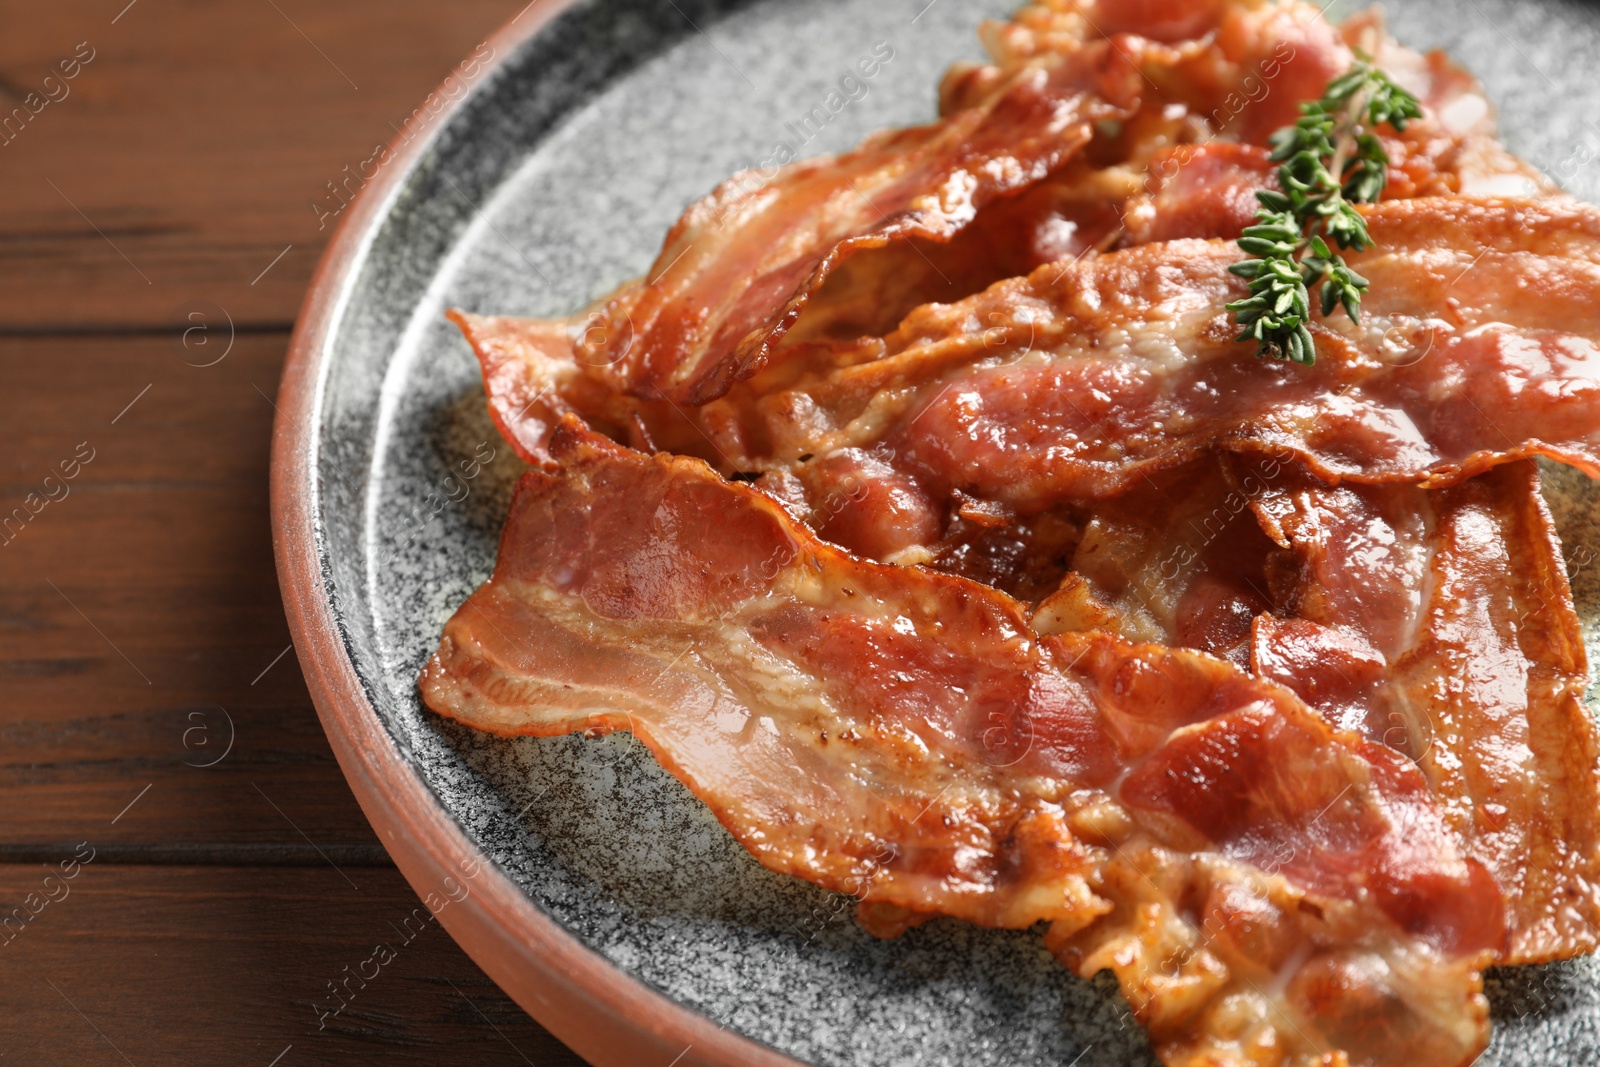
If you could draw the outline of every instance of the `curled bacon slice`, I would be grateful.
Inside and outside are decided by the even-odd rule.
[[[1268,479],[1253,504],[1273,536],[1301,562],[1292,598],[1294,621],[1258,620],[1254,641],[1255,670],[1296,690],[1315,706],[1418,760],[1453,830],[1494,875],[1507,899],[1512,934],[1506,963],[1542,962],[1592,952],[1600,942],[1600,776],[1595,723],[1582,703],[1589,668],[1559,548],[1532,463],[1508,465],[1451,489],[1430,493],[1408,486],[1332,488],[1291,476]]]
[[[1428,115],[1384,139],[1392,161],[1389,197],[1463,193],[1547,195],[1552,186],[1499,145],[1482,87],[1439,53],[1425,57],[1398,46],[1371,15],[1334,28],[1309,4],[1224,0],[1198,5],[1152,0],[1135,4],[1062,1],[1025,8],[1012,22],[986,27],[995,65],[957,68],[947,80],[942,123],[879,138],[843,157],[737,177],[684,215],[645,282],[630,284],[586,315],[549,321],[456,317],[484,363],[493,406],[522,420],[501,425],[526,458],[540,463],[552,421],[570,409],[630,445],[681,449],[728,465],[760,448],[739,438],[751,429],[724,405],[705,406],[782,354],[785,362],[822,365],[864,358],[833,353],[839,342],[887,334],[916,306],[952,301],[1050,262],[1094,255],[1110,243],[1139,244],[1185,237],[1235,237],[1255,212],[1254,190],[1273,184],[1263,148],[1267,134],[1352,60],[1352,45],[1368,50],[1427,101]],[[743,391],[758,396],[789,382],[779,374]]]
[[[1138,96],[1138,73],[1131,59],[1105,42],[1069,57],[1058,56],[1008,72],[1002,85],[983,100],[932,125],[881,134],[843,156],[790,166],[769,177],[747,170],[690,209],[671,232],[648,278],[613,297],[602,314],[611,328],[606,342],[585,349],[589,362],[615,364],[614,376],[626,391],[646,398],[667,397],[679,403],[700,404],[759,367],[834,269],[854,254],[904,240],[950,241],[986,203],[1028,190],[1087,145],[1095,123],[1125,117]]]
[[[1094,508],[1064,584],[1035,611],[1034,624],[1049,632],[1096,629],[1225,655],[1294,690],[1333,724],[1401,752],[1421,766],[1463,852],[1483,860],[1507,898],[1511,940],[1502,963],[1544,962],[1592,952],[1600,939],[1600,784],[1595,723],[1582,704],[1588,666],[1560,555],[1532,463],[1507,464],[1452,489],[1428,491],[1409,485],[1328,487],[1289,461],[1266,457],[1220,465],[1208,457]]]
[[[530,472],[517,490],[495,574],[451,620],[420,685],[431,708],[491,733],[545,735],[626,728],[646,743],[764,865],[867,900],[877,917],[939,913],[1006,928],[1050,922],[1053,948],[1086,975],[1111,967],[1169,1065],[1381,1063],[1400,1047],[1418,1067],[1464,1067],[1485,1044],[1487,1022],[1477,971],[1504,943],[1503,901],[1483,867],[1458,855],[1420,772],[1392,750],[1335,732],[1284,689],[1254,680],[1219,659],[1098,634],[1040,638],[1005,594],[952,576],[862,562],[818,540],[761,491],[727,481],[698,461],[628,452],[566,420],[551,442],[557,473]]]
[[[1383,204],[1367,212],[1379,249],[1352,261],[1374,284],[1360,326],[1341,316],[1317,323],[1319,362],[1312,369],[1260,362],[1240,343],[1223,305],[1243,290],[1227,269],[1240,255],[1231,243],[1195,241],[1150,245],[1045,269],[955,305],[921,308],[881,345],[864,346],[860,358],[752,403],[760,426],[742,439],[765,441],[771,452],[735,462],[794,468],[799,455],[872,446],[934,492],[960,490],[1031,512],[1061,500],[1108,498],[1126,491],[1145,475],[1184,463],[1212,449],[1289,452],[1325,479],[1447,486],[1506,460],[1544,454],[1600,475],[1600,318],[1600,211],[1573,203],[1436,198]]]
[[[628,443],[700,454],[726,471],[792,470],[815,496],[832,488],[800,458],[870,449],[930,502],[961,490],[1029,513],[1065,499],[1111,498],[1146,475],[1184,463],[1211,449],[1291,451],[1325,479],[1450,485],[1505,460],[1543,454],[1600,474],[1600,327],[1591,310],[1600,299],[1600,211],[1570,202],[1427,198],[1381,205],[1368,213],[1380,248],[1353,261],[1374,284],[1360,326],[1340,316],[1318,324],[1319,363],[1313,369],[1262,364],[1236,343],[1223,305],[1241,291],[1227,269],[1240,255],[1230,242],[1183,241],[1145,246],[1046,268],[955,304],[923,307],[888,338],[833,350],[783,387],[746,391],[693,411],[663,403],[647,404],[593,387],[547,324],[461,318],[485,365],[492,405],[509,438],[537,462],[553,418],[574,409]]]
[[[834,352],[788,387],[738,394],[696,411],[619,399],[638,434],[621,439],[703,455],[727,471],[791,470],[816,494],[829,488],[804,458],[868,449],[931,501],[961,490],[1030,513],[1064,500],[1106,498],[1125,492],[1147,474],[1182,464],[1214,448],[1291,452],[1325,479],[1447,486],[1506,460],[1543,454],[1600,474],[1600,324],[1591,311],[1600,299],[1600,211],[1570,202],[1429,198],[1381,205],[1368,213],[1379,248],[1353,261],[1374,282],[1360,326],[1341,316],[1318,323],[1319,362],[1313,369],[1260,363],[1234,337],[1224,304],[1242,290],[1227,269],[1240,255],[1230,242],[1182,241],[1146,246],[1046,268],[953,305],[922,308],[888,338]],[[571,368],[572,359],[540,348],[540,336],[512,320],[467,320],[489,375],[491,398],[510,436],[536,459],[550,420],[506,417],[528,395],[557,396],[526,383],[554,380],[548,364]],[[582,413],[604,426],[622,419],[588,403]]]

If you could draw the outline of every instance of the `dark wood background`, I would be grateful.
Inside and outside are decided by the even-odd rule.
[[[0,0],[0,115],[24,107],[0,152],[0,517],[13,516],[0,548],[0,916],[32,916],[0,928],[0,1058],[8,1063],[297,1065],[372,1060],[398,1064],[582,1064],[497,989],[434,922],[336,1016],[319,1026],[330,983],[357,969],[418,904],[359,811],[329,750],[295,662],[274,575],[267,487],[272,403],[291,327],[327,236],[310,204],[390,137],[434,86],[525,0]],[[86,848],[95,857],[67,881],[49,873]],[[92,52],[73,79],[45,81],[66,60]],[[91,450],[93,458],[64,481],[59,465]]]

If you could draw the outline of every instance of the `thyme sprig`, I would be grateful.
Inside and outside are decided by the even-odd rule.
[[[1329,84],[1321,100],[1302,104],[1300,121],[1273,134],[1271,161],[1279,164],[1280,191],[1260,191],[1256,224],[1246,230],[1237,243],[1251,258],[1234,265],[1231,272],[1250,281],[1250,297],[1227,305],[1242,331],[1237,340],[1258,342],[1258,356],[1309,365],[1315,363],[1315,345],[1307,326],[1312,317],[1312,292],[1321,286],[1320,311],[1325,318],[1342,306],[1352,320],[1359,323],[1361,297],[1370,284],[1333,249],[1363,251],[1374,246],[1365,221],[1354,205],[1377,202],[1387,185],[1389,158],[1375,130],[1387,125],[1402,133],[1408,121],[1421,117],[1421,102],[1364,59]]]

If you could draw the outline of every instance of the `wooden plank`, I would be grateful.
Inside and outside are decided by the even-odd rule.
[[[0,35],[0,163],[7,194],[0,202],[0,327],[8,331],[105,326],[166,326],[190,300],[207,299],[224,306],[239,324],[291,323],[331,227],[312,204],[338,207],[328,187],[362,164],[496,27],[525,7],[525,0],[457,0],[447,6],[408,0],[377,5],[350,0],[287,0],[243,5],[215,0],[54,4],[0,0],[0,24],[28,30]]]
[[[0,867],[0,940],[0,1052],[7,1062],[106,1064],[207,1063],[286,1067],[331,1063],[522,1065],[581,1067],[583,1061],[544,1032],[475,967],[393,869],[350,871],[358,890],[333,869],[117,868],[99,856],[72,869],[72,849],[44,864]]]
[[[0,795],[7,814],[0,856],[0,1058],[16,1063],[216,1063],[581,1064],[495,988],[426,914],[372,834],[333,761],[289,647],[271,557],[267,478],[272,402],[288,331],[328,232],[311,205],[346,168],[360,163],[521,0],[225,3],[221,0],[90,0],[66,6],[0,0],[0,21],[27,30],[0,38],[0,383],[8,402],[0,438]],[[44,879],[83,842],[96,851],[69,881]],[[18,120],[16,110],[51,89],[58,98]],[[380,942],[396,954],[364,983]]]
[[[0,800],[9,814],[0,840],[9,847],[73,841],[88,832],[136,857],[135,845],[160,845],[168,861],[320,862],[317,847],[357,862],[382,862],[383,854],[335,764],[294,661],[273,566],[266,485],[272,402],[286,337],[240,334],[225,359],[211,367],[190,367],[164,336],[0,339],[0,378],[13,402],[0,430],[0,520],[10,520],[0,546]],[[139,803],[111,823],[137,794]]]

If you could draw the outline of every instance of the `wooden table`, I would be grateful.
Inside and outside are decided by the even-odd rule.
[[[5,1063],[298,1065],[327,1062],[576,1065],[582,1062],[532,1022],[432,923],[332,1016],[330,987],[358,969],[419,904],[368,827],[333,760],[290,649],[271,554],[267,483],[272,404],[289,332],[326,238],[312,203],[385,141],[452,67],[526,0],[79,0],[71,4],[0,0],[0,307],[0,640],[0,1057]]]

